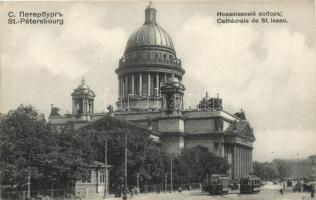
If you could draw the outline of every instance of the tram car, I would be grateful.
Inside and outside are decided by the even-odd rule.
[[[229,189],[228,177],[226,175],[212,174],[208,179],[208,181],[206,191],[209,192],[210,195],[218,195],[227,194]]]
[[[260,191],[261,182],[259,178],[255,177],[247,176],[240,179],[240,193],[243,194],[250,194],[259,193]]]

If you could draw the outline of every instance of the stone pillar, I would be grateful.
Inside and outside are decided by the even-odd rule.
[[[85,114],[86,112],[86,100],[84,99],[82,99],[82,114]]]
[[[95,113],[94,112],[94,108],[93,99],[91,102],[91,114]]]
[[[123,78],[124,77],[121,78],[122,82],[122,95],[121,96],[123,100],[125,97],[125,82]]]
[[[242,157],[242,146],[239,147],[240,161],[240,177],[244,176],[243,175],[243,173],[242,168],[243,170],[242,166],[243,162]]]
[[[134,80],[135,82],[134,78],[134,74],[132,74],[132,95],[136,94],[135,93],[135,83]]]
[[[88,112],[88,99],[85,99],[85,114],[89,113]]]
[[[239,175],[240,179],[242,177],[242,173],[241,162],[242,162],[241,157],[241,148],[239,145],[238,149],[239,159],[238,158],[239,163],[238,161]]]
[[[76,106],[75,101],[76,100],[72,99],[72,114],[74,114],[75,116],[76,112]]]
[[[148,96],[151,96],[151,80],[150,71],[148,74],[147,84],[148,82],[147,86],[148,92]]]
[[[139,77],[139,96],[142,96],[142,75],[140,72]]]
[[[119,76],[118,80],[118,84],[119,86],[118,91],[119,91],[118,95],[121,96],[121,91],[122,93],[121,88],[121,78]]]
[[[244,145],[242,149],[243,161],[243,176],[247,175],[246,174],[246,169],[247,165],[246,158],[245,149]]]
[[[167,82],[167,74],[165,72],[164,77],[164,82]]]
[[[250,149],[250,169],[252,173],[253,171],[253,166],[252,153],[252,149]]]
[[[241,156],[242,160],[241,165],[241,169],[242,177],[246,176],[245,175],[245,162],[246,164],[245,159],[245,153],[244,155],[245,149],[243,145],[241,148]]]
[[[250,173],[250,161],[249,148],[247,148],[247,169],[249,175]]]
[[[246,160],[246,174],[249,175],[249,165],[248,154],[248,150],[246,146],[245,150]]]
[[[128,98],[128,75],[125,75],[124,79],[125,77],[125,90],[124,88],[125,92],[125,96],[124,94],[125,98]]]
[[[156,76],[156,89],[157,87],[156,92],[156,96],[158,97],[160,93],[159,80],[159,73],[157,73]]]
[[[237,145],[234,145],[234,178],[237,179],[238,179],[238,152]]]

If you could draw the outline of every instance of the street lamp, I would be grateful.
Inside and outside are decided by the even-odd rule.
[[[140,173],[138,173],[136,174],[137,178],[137,194],[138,194],[140,190],[139,187],[139,181]]]
[[[31,183],[30,182],[31,178],[31,174],[30,173],[27,179],[28,179],[27,185],[28,189],[27,197],[30,199],[31,196],[30,191],[30,187]],[[0,196],[0,198],[1,198],[1,197]]]
[[[105,152],[105,158],[104,156],[105,164],[104,183],[105,183],[104,188],[104,197],[102,198],[106,198],[108,195],[108,180],[107,165],[107,139],[105,135],[105,150],[104,148]]]
[[[170,193],[172,193],[173,189],[173,156],[171,153],[171,162],[170,160],[171,164],[171,165],[170,169],[171,167],[170,172],[171,170],[170,175]]]
[[[127,122],[125,119],[125,149],[124,164],[124,169],[125,167],[124,174],[124,188],[123,195],[122,199],[125,200],[127,200]]]

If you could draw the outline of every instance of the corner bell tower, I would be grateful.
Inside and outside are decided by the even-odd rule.
[[[72,114],[77,118],[80,120],[90,120],[94,112],[94,103],[95,93],[86,84],[84,78],[83,78],[80,85],[75,89],[71,95],[72,97]]]

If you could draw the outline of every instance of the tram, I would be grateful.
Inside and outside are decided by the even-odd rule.
[[[216,195],[227,194],[229,189],[228,177],[226,175],[212,174],[208,179],[208,181],[206,189],[207,192],[212,195]]]
[[[259,193],[260,191],[260,186],[261,186],[260,182],[261,182],[259,178],[255,177],[247,176],[240,179],[240,193],[243,194],[250,194]]]

